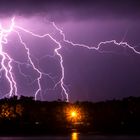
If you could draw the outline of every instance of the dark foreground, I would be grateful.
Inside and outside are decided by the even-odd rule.
[[[110,136],[112,135],[108,136],[92,135],[85,135],[74,133],[70,134],[72,135],[63,136],[61,135],[57,136],[53,136],[49,135],[51,136],[39,137],[0,137],[0,140],[140,140],[140,136],[129,136],[125,135],[121,136],[123,135],[117,136]]]
[[[70,103],[59,100],[58,101],[50,102],[35,101],[32,97],[25,97],[21,96],[19,100],[16,96],[9,99],[5,98],[0,100],[0,135],[3,136],[12,136],[10,135],[17,136],[43,136],[50,135],[63,134],[67,135],[76,130],[81,133],[93,132],[95,136],[95,134],[103,135],[107,134],[118,135],[140,135],[140,97],[131,97],[120,100],[114,100],[102,102],[95,103],[89,102],[82,102]]]

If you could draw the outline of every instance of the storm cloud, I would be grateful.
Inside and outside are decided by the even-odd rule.
[[[108,19],[112,18],[117,19],[115,18],[131,19],[129,20],[135,19],[139,19],[140,8],[138,0],[119,0],[115,1],[111,0],[1,0],[0,7],[0,15],[2,16],[4,15],[9,16],[19,14],[17,15],[27,16],[31,16],[39,14],[46,15],[51,19],[54,20],[67,20],[71,19],[75,20],[94,19]]]

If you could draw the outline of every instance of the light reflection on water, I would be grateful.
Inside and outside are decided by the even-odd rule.
[[[111,135],[113,136],[109,135],[111,136],[94,135],[83,135],[76,132],[74,132],[70,135],[65,136],[61,135],[63,136],[57,136],[53,135],[55,136],[51,135],[53,136],[36,137],[0,137],[0,140],[140,140],[140,136],[126,136],[128,135],[124,136],[115,136]]]
[[[77,132],[73,132],[71,136],[71,140],[79,140],[79,136]]]

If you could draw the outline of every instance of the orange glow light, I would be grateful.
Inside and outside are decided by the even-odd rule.
[[[74,117],[72,118],[77,117],[77,112],[73,111],[71,113],[71,117]]]
[[[82,114],[81,108],[80,108],[77,106],[71,106],[67,107],[65,111],[67,119],[69,122],[76,123],[80,121],[82,121],[82,116],[81,112]]]

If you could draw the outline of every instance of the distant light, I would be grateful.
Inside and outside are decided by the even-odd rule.
[[[66,115],[66,118],[69,122],[74,124],[82,121],[83,113],[81,109],[82,108],[77,107],[79,106],[76,106],[72,105],[74,106],[70,105],[72,106],[67,107],[65,111]]]
[[[74,117],[72,118],[77,117],[77,112],[73,111],[71,113],[71,117]]]
[[[40,122],[35,122],[36,125],[40,124],[38,123]]]

